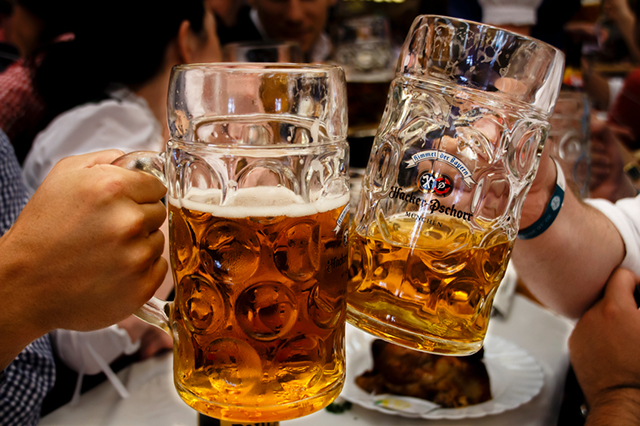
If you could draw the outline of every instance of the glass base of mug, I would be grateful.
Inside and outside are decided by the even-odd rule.
[[[343,381],[339,381],[321,395],[317,395],[303,400],[275,405],[261,405],[257,402],[255,406],[237,406],[206,400],[196,395],[175,381],[175,386],[180,396],[190,407],[207,416],[228,421],[249,422],[276,422],[298,418],[311,414],[324,408],[334,401],[341,392],[343,387]]]
[[[356,327],[366,332],[389,342],[412,349],[440,355],[461,356],[470,355],[479,351],[483,345],[483,340],[472,342],[463,342],[443,339],[432,335],[424,334],[420,334],[385,323],[365,315],[348,305],[347,312],[347,322]]]

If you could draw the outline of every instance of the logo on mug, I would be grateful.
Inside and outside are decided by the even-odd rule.
[[[421,189],[424,193],[434,193],[441,197],[446,197],[452,192],[453,188],[452,179],[446,175],[431,171],[426,171],[419,175],[418,184]]]

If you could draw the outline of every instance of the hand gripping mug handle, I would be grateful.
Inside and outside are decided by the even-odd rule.
[[[165,152],[141,151],[126,154],[114,160],[111,164],[130,170],[143,172],[151,175],[160,180],[165,187],[169,187],[165,174]],[[169,316],[172,307],[172,303],[161,300],[155,297],[153,297],[134,313],[134,315],[144,321],[165,331],[171,335]]]

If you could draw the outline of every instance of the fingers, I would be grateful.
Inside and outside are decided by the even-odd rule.
[[[139,204],[138,208],[142,211],[144,217],[140,234],[144,235],[148,235],[160,228],[166,220],[166,208],[162,202],[158,201],[154,203]]]
[[[166,189],[159,179],[147,173],[127,169],[110,164],[115,160],[121,157],[123,152],[119,150],[114,149],[87,154],[67,157],[54,166],[54,170],[59,173],[67,172],[72,173],[80,173],[73,178],[85,182],[90,182],[94,190],[106,191],[119,196],[123,195],[132,199],[139,204],[158,202],[166,193]],[[46,181],[51,177],[47,176]]]
[[[159,179],[143,172],[127,170],[119,167],[110,165],[108,166],[102,166],[115,169],[115,173],[119,174],[124,179],[123,184],[126,184],[127,195],[132,199],[139,204],[154,203],[160,200],[166,193],[166,188]]]
[[[149,299],[162,282],[166,274],[167,262],[162,256],[164,251],[164,244],[165,240],[164,235],[160,230],[155,230],[147,236],[142,236],[133,241],[126,252],[122,253],[128,260],[126,267],[140,279],[151,282],[150,286],[154,286],[153,291],[145,299]],[[161,274],[163,266],[157,263],[162,259],[164,263],[164,274]],[[156,284],[155,281],[159,278],[160,282]],[[149,291],[148,287],[143,291]],[[157,278],[156,274],[162,275]]]
[[[158,288],[162,283],[169,269],[167,260],[160,256],[159,255],[145,272],[143,280],[144,286],[142,294],[142,298],[139,303],[139,307],[152,297]]]
[[[617,268],[610,278],[605,289],[604,299],[615,304],[623,309],[628,309],[637,310],[638,308],[633,294],[636,287],[640,280],[635,274],[628,270],[621,268]]]
[[[161,258],[164,251],[165,243],[164,245],[165,239],[164,234],[158,229],[154,230],[156,231],[151,232],[144,242],[150,246],[149,256],[149,261],[157,262],[158,258]],[[161,278],[164,279],[164,274]]]
[[[80,164],[85,167],[90,167],[101,164],[109,164],[119,157],[125,154],[123,151],[116,149],[108,149],[110,150],[105,150],[86,154],[69,157],[68,156],[69,160],[76,162],[76,161]]]

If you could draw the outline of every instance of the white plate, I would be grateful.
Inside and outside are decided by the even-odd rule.
[[[388,414],[400,415],[405,417],[431,419],[451,419],[474,418],[501,413],[515,408],[529,401],[540,392],[544,381],[542,369],[534,358],[523,349],[513,343],[498,336],[487,335],[484,345],[484,360],[490,379],[492,399],[483,403],[461,408],[441,408],[437,405],[421,399],[394,395],[371,395],[356,385],[355,378],[372,367],[371,342],[376,338],[349,325],[347,329],[347,377],[341,396],[353,403]]]

